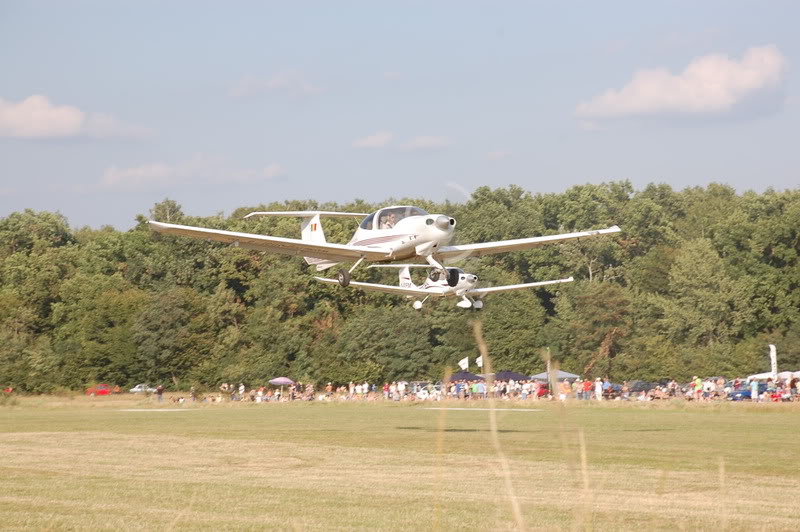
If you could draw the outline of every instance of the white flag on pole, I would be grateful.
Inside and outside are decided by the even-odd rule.
[[[482,356],[479,356],[476,360],[476,365],[480,368],[484,367],[483,366],[483,363]]]
[[[461,369],[465,371],[468,369],[468,357],[466,357],[458,362],[458,364]]]
[[[773,380],[777,379],[777,355],[776,346],[773,344],[769,344],[770,354],[771,368],[771,372],[773,376]]]

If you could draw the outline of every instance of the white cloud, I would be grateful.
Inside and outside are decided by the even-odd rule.
[[[507,149],[498,149],[487,153],[487,159],[493,161],[500,160],[508,158],[512,155],[512,151]]]
[[[283,167],[277,163],[273,163],[265,167],[262,174],[264,178],[269,179],[280,177],[285,175],[285,171]]]
[[[442,136],[418,136],[401,145],[401,149],[405,151],[431,151],[443,149],[450,146],[454,143],[450,138]]]
[[[308,81],[299,73],[291,71],[285,71],[274,74],[268,78],[262,78],[254,76],[245,76],[234,84],[230,89],[228,93],[230,97],[237,98],[244,98],[254,96],[273,91],[281,91],[289,94],[293,96],[308,96],[320,93],[323,89]]]
[[[84,113],[76,107],[64,105],[60,106],[52,105],[46,97],[39,95],[33,95],[17,103],[10,102],[0,99],[0,136],[18,138],[64,137],[80,135],[86,118]]]
[[[576,110],[576,116],[593,119],[674,113],[687,114],[707,114],[727,112],[746,99],[778,87],[783,80],[786,68],[786,60],[775,45],[748,48],[739,62],[718,53],[695,58],[680,74],[675,75],[664,69],[647,69],[636,72],[630,82],[619,90],[610,89],[586,102],[579,104]]]
[[[379,148],[384,147],[393,139],[393,134],[388,131],[381,131],[371,135],[352,141],[352,146],[356,148]]]
[[[32,139],[37,138],[59,138],[85,136],[101,138],[110,137],[137,137],[149,134],[145,128],[123,124],[111,115],[99,113],[87,113],[74,106],[52,104],[47,97],[40,95],[32,95],[17,103],[0,99],[0,137]]]
[[[202,155],[198,155],[187,161],[175,163],[154,162],[132,167],[121,167],[113,166],[106,169],[100,181],[100,187],[111,189],[136,190],[165,188],[178,185],[253,183],[272,180],[286,175],[285,169],[277,163],[272,163],[261,169],[250,169],[232,168],[221,160]]]

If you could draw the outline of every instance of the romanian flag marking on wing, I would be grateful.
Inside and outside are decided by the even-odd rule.
[[[316,231],[317,229],[317,225],[318,224],[315,223],[311,224],[311,229],[312,231]]]

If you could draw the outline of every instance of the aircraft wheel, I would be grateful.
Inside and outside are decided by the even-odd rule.
[[[458,284],[459,280],[459,273],[457,269],[453,268],[447,270],[447,278],[448,286],[454,287]]]
[[[349,286],[350,282],[350,272],[344,269],[340,269],[337,275],[338,282],[340,286],[345,287]]]

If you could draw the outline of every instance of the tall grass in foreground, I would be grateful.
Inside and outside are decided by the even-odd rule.
[[[22,397],[0,409],[0,529],[72,530],[90,528],[102,530],[393,530],[399,528],[446,530],[626,530],[639,527],[655,530],[794,530],[800,525],[796,502],[800,499],[798,428],[799,404],[556,402],[444,401],[434,406],[489,407],[489,411],[427,410],[431,403],[371,403],[185,404],[174,413],[175,404],[129,395],[116,397]],[[476,323],[473,330],[487,370],[491,374],[491,355]]]

